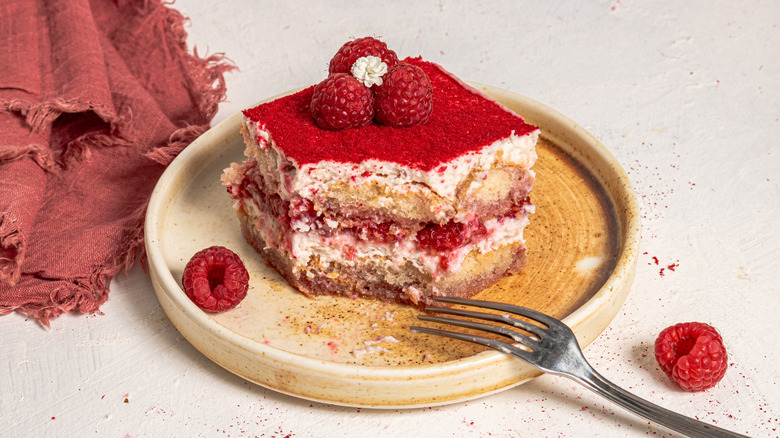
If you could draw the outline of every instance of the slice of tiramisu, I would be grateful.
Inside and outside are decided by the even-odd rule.
[[[383,115],[382,124],[378,123],[383,87],[375,82],[367,87],[377,117],[364,126],[337,129],[321,127],[313,114],[313,96],[321,90],[312,87],[244,111],[242,131],[246,145],[246,160],[225,170],[222,179],[234,203],[245,238],[290,284],[308,296],[325,294],[367,297],[424,307],[434,295],[471,296],[505,276],[521,271],[525,261],[523,231],[534,208],[528,198],[534,182],[535,146],[539,131],[516,114],[467,85],[436,64],[409,57],[396,64],[423,71],[430,83],[430,102],[413,102],[431,108],[426,115],[411,114],[425,122],[400,128],[387,121],[397,115]],[[391,65],[384,84],[395,69]]]

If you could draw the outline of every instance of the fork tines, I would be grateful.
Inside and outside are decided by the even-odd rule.
[[[414,332],[443,336],[479,344],[510,354],[518,354],[525,350],[533,350],[537,345],[546,328],[509,316],[513,314],[539,322],[547,327],[561,323],[555,319],[537,311],[519,306],[495,302],[453,297],[435,297],[434,301],[446,303],[463,305],[507,312],[503,314],[487,313],[446,307],[428,306],[425,311],[496,322],[517,328],[531,334],[530,336],[505,327],[465,320],[431,315],[419,315],[418,319],[426,321],[468,328],[496,334],[509,338],[521,344],[522,350],[513,345],[490,338],[444,330],[413,326],[409,328]]]

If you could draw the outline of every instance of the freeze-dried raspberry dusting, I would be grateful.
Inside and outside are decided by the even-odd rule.
[[[357,79],[347,73],[337,73],[331,75],[326,79],[315,86],[310,107],[312,116],[321,128],[332,130],[364,126],[370,124],[374,116],[373,103],[373,93]]]
[[[683,389],[689,391],[703,391],[716,385],[724,376],[727,366],[728,357],[721,337],[717,330],[705,323],[693,322],[675,324],[663,330],[655,341],[655,353],[656,359],[664,372]]]
[[[420,67],[430,79],[434,94],[433,110],[427,123],[404,129],[397,129],[375,123],[356,129],[325,130],[319,127],[312,116],[310,107],[314,85],[296,93],[246,110],[242,113],[252,122],[265,126],[265,130],[274,133],[275,144],[288,158],[301,166],[327,160],[343,163],[357,163],[371,159],[393,162],[428,172],[462,155],[479,151],[484,146],[507,137],[507,133],[513,131],[520,137],[533,133],[539,129],[524,122],[523,118],[464,84],[441,67],[418,58],[408,58],[403,61]],[[312,147],[312,139],[317,139],[317,147]]]
[[[376,88],[374,107],[376,120],[384,125],[399,128],[404,128],[426,123],[430,116],[433,108],[433,93],[430,79],[423,70],[416,66],[406,63],[400,63],[389,69],[385,76],[382,84]]]
[[[249,274],[239,256],[230,250],[220,246],[212,246],[196,253],[187,264],[183,273],[182,282],[186,295],[201,309],[211,312],[220,312],[233,308],[245,298],[248,290]]]
[[[385,43],[372,37],[364,37],[345,43],[337,52],[331,60],[329,66],[329,73],[349,73],[356,60],[362,57],[369,56],[375,56],[380,58],[389,68],[398,63],[398,58],[395,52],[389,49]]]

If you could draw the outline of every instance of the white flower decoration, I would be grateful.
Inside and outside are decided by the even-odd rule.
[[[382,85],[383,81],[382,76],[387,72],[388,68],[386,63],[382,62],[381,58],[374,56],[365,56],[356,60],[351,68],[351,74],[360,81],[367,87],[371,87],[373,85]]]

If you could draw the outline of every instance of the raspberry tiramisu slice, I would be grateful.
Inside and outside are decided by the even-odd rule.
[[[380,53],[370,53],[356,62],[363,73],[334,73],[321,84],[244,111],[242,131],[246,145],[246,160],[225,170],[222,178],[234,203],[245,237],[289,283],[308,296],[325,294],[368,297],[423,307],[436,295],[471,296],[503,277],[521,271],[525,261],[523,231],[534,208],[528,199],[534,180],[535,146],[539,131],[511,111],[458,80],[438,65],[416,58],[394,59],[389,67]],[[332,108],[350,97],[364,103],[343,109]],[[353,87],[355,78],[361,78],[361,89]]]

